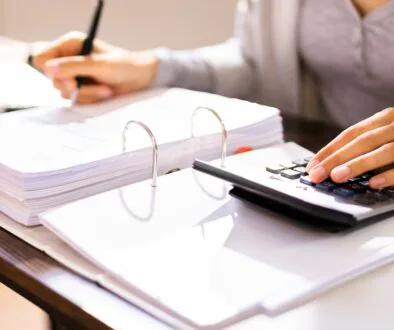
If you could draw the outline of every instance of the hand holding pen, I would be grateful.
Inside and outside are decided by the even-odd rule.
[[[61,93],[64,98],[69,99],[74,98],[74,103],[81,104],[87,104],[96,103],[117,96],[149,88],[152,84],[156,76],[158,68],[158,60],[154,52],[149,51],[133,52],[113,46],[95,38],[102,10],[97,6],[91,28],[88,35],[78,32],[69,33],[50,43],[47,48],[34,55],[32,63],[36,68],[42,71],[53,80],[53,84]],[[88,53],[88,40],[91,48]],[[90,54],[80,55],[85,52]]]

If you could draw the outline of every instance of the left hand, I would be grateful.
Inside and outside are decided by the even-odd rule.
[[[373,116],[351,127],[343,132],[323,149],[319,151],[309,164],[307,170],[313,183],[319,183],[330,177],[337,183],[343,183],[353,178],[370,171],[387,167],[388,169],[370,179],[369,186],[374,189],[379,189],[394,186],[394,108],[390,108],[380,112]]]

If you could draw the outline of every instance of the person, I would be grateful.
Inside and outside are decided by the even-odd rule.
[[[76,87],[76,76],[88,76],[96,82],[82,87],[77,102],[82,103],[94,103],[119,95],[158,86],[181,87],[250,100],[277,107],[286,112],[306,117],[329,120],[348,128],[316,155],[306,168],[312,180],[317,183],[330,177],[336,182],[344,182],[363,173],[379,169],[368,184],[375,189],[394,186],[394,41],[394,0],[239,0],[237,6],[235,36],[222,44],[193,50],[175,51],[164,48],[138,52],[128,51],[101,41],[96,42],[93,54],[87,57],[78,56],[84,36],[80,33],[71,33],[61,37],[33,57],[33,64],[47,74],[65,98],[69,98]]]

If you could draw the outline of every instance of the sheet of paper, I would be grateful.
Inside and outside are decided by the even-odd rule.
[[[49,106],[66,106],[70,103],[61,98],[60,94],[52,85],[51,81],[43,75],[26,64],[21,61],[0,61],[0,110],[11,107]]]

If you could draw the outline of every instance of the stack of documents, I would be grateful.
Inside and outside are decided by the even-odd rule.
[[[278,110],[248,102],[226,98],[209,94],[177,89],[151,91],[137,95],[128,100],[128,106],[116,109],[116,101],[101,106],[83,107],[71,110],[66,108],[45,108],[1,115],[0,128],[0,210],[15,220],[25,225],[39,225],[37,214],[60,205],[152,177],[152,142],[147,133],[137,125],[132,125],[126,137],[126,152],[123,151],[123,133],[125,125],[130,121],[139,121],[148,126],[153,133],[159,146],[158,159],[159,169],[157,174],[162,175],[175,169],[190,167],[194,159],[212,160],[220,157],[222,150],[222,127],[213,114],[204,110],[197,112],[192,125],[192,119],[195,109],[199,107],[208,107],[214,109],[222,119],[228,132],[228,154],[234,153],[239,147],[249,146],[255,149],[283,142],[281,118]]]

